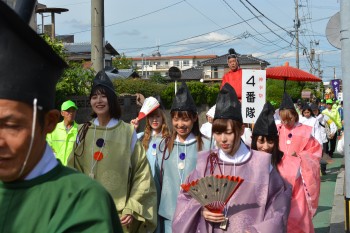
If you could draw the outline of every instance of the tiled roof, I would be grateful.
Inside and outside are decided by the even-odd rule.
[[[203,67],[194,67],[183,71],[182,74],[181,79],[186,80],[199,80],[203,78]]]
[[[262,65],[266,66],[271,64],[266,61],[249,55],[243,55],[237,54],[238,60],[240,65]],[[227,65],[227,58],[229,54],[226,54],[221,56],[208,60],[202,62],[201,65],[206,66],[225,65]]]
[[[85,43],[64,43],[64,47],[67,53],[70,54],[86,54],[84,53],[90,54],[91,52],[91,43],[87,42]],[[105,45],[106,53],[108,54],[115,55],[119,55],[119,54],[113,47],[110,43],[108,43]]]
[[[118,70],[112,67],[106,67],[105,70],[106,73],[110,79],[126,79],[126,78],[138,76],[136,72],[131,69],[120,69]]]

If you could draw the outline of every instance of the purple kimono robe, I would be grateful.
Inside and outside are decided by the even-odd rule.
[[[277,171],[271,167],[271,155],[261,152],[251,150],[249,159],[244,162],[235,164],[219,161],[219,164],[224,174],[233,176],[235,171],[236,176],[240,176],[244,181],[227,204],[228,207],[226,216],[229,220],[226,232],[219,228],[220,223],[207,222],[201,214],[202,206],[186,192],[181,191],[178,197],[177,206],[173,220],[172,228],[174,233],[180,233],[184,232],[189,233],[196,232],[207,233],[227,232],[234,233],[249,232],[272,233],[286,232],[287,221],[290,205],[291,187],[285,183]],[[203,174],[207,165],[207,161],[210,151],[198,153],[198,159],[196,169],[188,176],[187,183],[209,174],[210,168],[210,164],[207,170],[207,174]],[[221,174],[217,165],[213,174]]]

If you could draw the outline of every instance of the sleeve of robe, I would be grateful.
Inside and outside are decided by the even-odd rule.
[[[172,231],[175,232],[195,232],[197,228],[198,224],[201,220],[201,210],[202,208],[198,201],[197,201],[188,194],[181,189],[177,200],[177,204],[174,217],[173,216]],[[199,178],[195,169],[188,177],[185,183],[188,183]]]
[[[71,195],[66,198],[64,202],[58,204],[57,209],[52,213],[56,215],[50,223],[49,229],[52,229],[47,233],[66,232],[82,232],[87,233],[106,232],[121,233],[123,232],[117,212],[114,205],[114,201],[108,193],[102,186],[92,183],[77,192],[72,192]]]
[[[302,179],[304,184],[304,188],[309,206],[309,208],[313,217],[316,212],[318,205],[319,198],[320,192],[320,161],[322,154],[322,147],[314,137],[310,136],[310,138],[304,143],[304,147],[297,153],[297,157],[300,159],[300,163]]]
[[[250,233],[275,233],[286,232],[287,226],[287,222],[290,209],[290,204],[292,192],[292,186],[283,181],[276,169],[272,169],[270,176],[268,198],[268,202],[266,205],[266,209],[263,221],[257,224],[251,226],[248,231]]]
[[[136,142],[133,153],[131,156],[131,164],[129,181],[130,187],[130,191],[128,199],[124,209],[122,212],[122,216],[128,214],[132,214],[137,221],[146,222],[147,230],[155,229],[157,224],[157,196],[156,189],[150,168],[149,164],[146,157],[145,151],[140,141]]]

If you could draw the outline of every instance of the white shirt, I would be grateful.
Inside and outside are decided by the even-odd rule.
[[[30,180],[40,176],[41,175],[45,174],[50,171],[59,164],[51,148],[47,143],[46,145],[45,152],[40,160],[34,168],[25,178],[25,180]]]

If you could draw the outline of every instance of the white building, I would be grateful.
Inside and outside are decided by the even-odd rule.
[[[182,70],[186,70],[195,67],[200,66],[201,62],[211,59],[216,58],[216,55],[192,55],[190,56],[149,56],[135,57],[131,58],[132,60],[133,67],[137,69],[142,78],[146,78],[152,75],[156,72],[159,72],[163,77],[168,76],[168,71],[170,67],[175,66]]]

